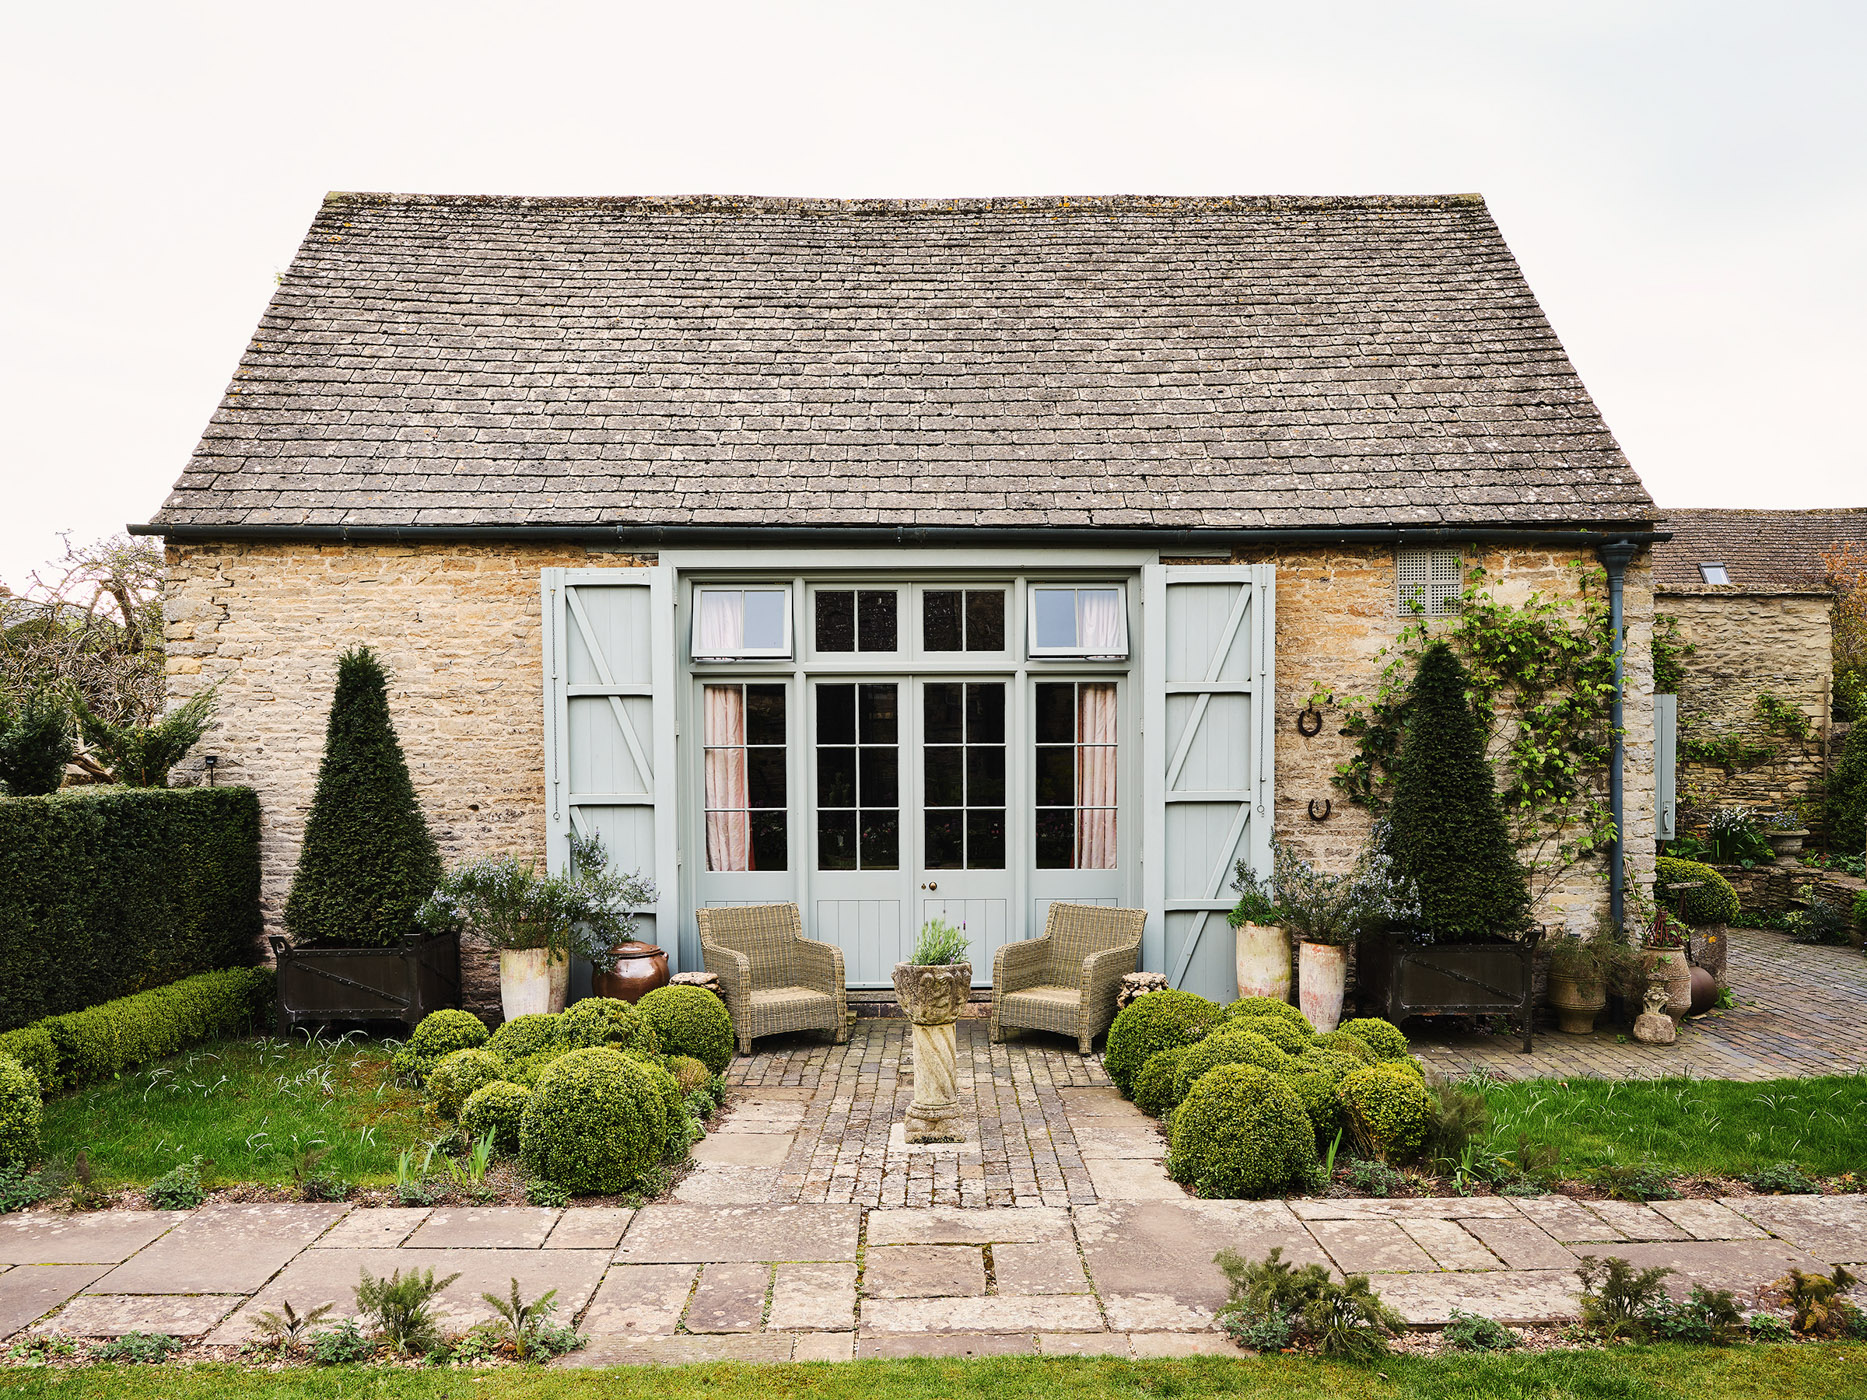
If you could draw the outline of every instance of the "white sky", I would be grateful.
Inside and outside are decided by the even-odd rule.
[[[1483,192],[1574,360],[1653,495],[1665,505],[1867,505],[1861,428],[1867,195],[1867,8],[1857,0],[1730,3],[1201,0],[683,3],[165,3],[40,4],[11,11],[0,61],[3,334],[0,338],[0,580],[56,554],[59,529],[84,540],[150,517],[178,473],[326,189],[519,194],[717,193],[848,196]]]

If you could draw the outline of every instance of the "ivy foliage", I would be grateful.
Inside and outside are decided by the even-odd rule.
[[[1728,776],[1740,768],[1752,768],[1777,756],[1785,741],[1807,744],[1814,735],[1808,717],[1801,710],[1767,690],[1757,693],[1752,706],[1755,728],[1749,732],[1698,732],[1695,723],[1683,714],[1679,721],[1679,753],[1683,758],[1723,768]]]
[[[1388,659],[1374,695],[1346,701],[1344,732],[1358,744],[1354,755],[1338,766],[1334,782],[1357,804],[1383,814],[1394,801],[1397,765],[1418,699],[1411,684],[1428,647],[1442,643],[1465,667],[1465,700],[1481,726],[1485,757],[1501,773],[1499,800],[1510,839],[1547,881],[1613,840],[1615,830],[1606,800],[1605,771],[1614,736],[1610,720],[1615,649],[1603,568],[1577,565],[1580,598],[1562,601],[1535,592],[1518,604],[1499,600],[1486,589],[1483,567],[1470,569],[1457,613],[1435,627],[1419,614],[1382,655]]]
[[[1857,722],[1849,734],[1839,761],[1829,777],[1825,795],[1825,827],[1830,849],[1856,853],[1867,847],[1867,722]]]
[[[1655,694],[1680,694],[1684,683],[1684,659],[1697,651],[1696,646],[1684,640],[1677,616],[1656,612],[1652,635],[1653,680]]]

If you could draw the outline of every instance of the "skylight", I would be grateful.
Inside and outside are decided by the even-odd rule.
[[[1703,583],[1710,585],[1722,585],[1729,584],[1730,580],[1726,565],[1720,562],[1701,562],[1698,566]]]

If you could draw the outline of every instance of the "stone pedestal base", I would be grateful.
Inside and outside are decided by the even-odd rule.
[[[954,1023],[926,1024],[916,1022],[912,1027],[914,1062],[914,1099],[905,1116],[905,1139],[910,1143],[955,1142],[964,1140],[963,1123],[957,1097],[956,1035]]]

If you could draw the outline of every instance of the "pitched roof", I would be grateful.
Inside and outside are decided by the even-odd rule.
[[[1660,587],[1699,587],[1705,582],[1699,566],[1708,562],[1725,564],[1731,585],[1763,588],[1822,589],[1827,587],[1822,554],[1850,543],[1867,550],[1867,508],[1798,510],[1724,509],[1681,510],[1668,512],[1658,528],[1672,532],[1672,539],[1653,546],[1654,583]]]
[[[1558,341],[1479,197],[869,201],[696,198],[539,199],[342,194],[325,201],[157,524],[734,525],[1261,527],[1622,522],[1649,518],[1652,505]]]

